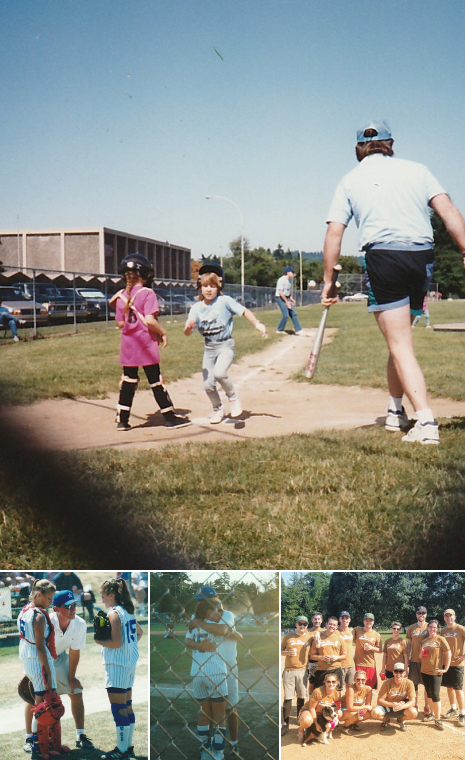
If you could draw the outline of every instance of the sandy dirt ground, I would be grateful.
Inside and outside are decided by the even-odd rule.
[[[339,728],[334,732],[332,741],[327,745],[313,741],[304,748],[297,743],[298,725],[295,699],[293,705],[289,731],[281,740],[281,760],[328,760],[332,758],[344,758],[344,760],[358,760],[362,757],[379,760],[424,760],[425,757],[438,760],[462,760],[465,756],[465,728],[460,727],[457,720],[444,720],[445,731],[441,731],[429,723],[423,723],[424,692],[422,686],[419,686],[419,703],[420,711],[417,719],[408,722],[408,729],[406,733],[401,732],[392,718],[387,732],[380,733],[380,721],[370,720],[360,724],[362,729],[359,733],[351,736],[343,734]],[[441,711],[443,716],[450,707],[446,688],[441,688]],[[376,655],[378,674],[381,669],[382,655]],[[372,703],[376,704],[378,693],[374,693]]]
[[[306,365],[315,330],[307,329],[302,336],[285,335],[275,344],[256,354],[247,356],[232,366],[231,375],[241,399],[244,411],[240,418],[234,420],[228,416],[220,425],[209,425],[208,418],[211,409],[203,388],[201,373],[169,385],[169,390],[179,413],[190,415],[193,425],[179,430],[166,429],[149,390],[137,391],[131,417],[132,431],[117,433],[115,422],[116,392],[104,399],[89,399],[85,398],[42,401],[29,406],[4,406],[1,416],[32,444],[44,449],[82,450],[106,447],[118,449],[147,449],[193,441],[208,442],[287,435],[291,433],[311,433],[318,430],[350,429],[384,423],[387,395],[384,390],[368,388],[318,385],[311,382],[295,382],[291,378]],[[438,417],[465,416],[465,403],[436,398],[433,409]],[[325,342],[329,341],[334,330],[328,329],[325,335]]]

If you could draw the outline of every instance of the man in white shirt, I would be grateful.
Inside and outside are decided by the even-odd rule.
[[[50,615],[55,631],[55,644],[58,657],[54,662],[57,682],[57,694],[68,694],[71,702],[71,708],[76,728],[76,748],[94,750],[94,745],[86,736],[84,730],[84,706],[82,694],[83,687],[76,675],[81,650],[85,647],[86,642],[87,626],[84,620],[76,614],[76,602],[73,592],[69,590],[56,592],[53,599],[53,611]],[[26,705],[26,739],[23,748],[26,752],[31,752],[33,740],[32,727],[32,716],[29,705]]]
[[[294,307],[296,302],[292,296],[292,281],[296,275],[292,266],[287,266],[284,270],[284,274],[278,279],[275,293],[276,301],[282,313],[282,316],[277,329],[277,333],[285,333],[285,328],[288,318],[292,319],[296,335],[302,334],[302,330],[296,313]]]
[[[401,439],[408,443],[439,444],[438,426],[428,402],[425,379],[414,352],[410,319],[422,313],[423,301],[432,279],[434,266],[433,233],[430,218],[431,209],[441,217],[449,233],[458,245],[465,260],[465,221],[443,188],[425,166],[393,157],[393,137],[386,121],[371,121],[358,130],[356,152],[359,165],[343,178],[337,187],[327,219],[327,229],[324,248],[324,285],[321,300],[325,307],[337,302],[337,297],[329,298],[333,269],[338,261],[345,229],[353,217],[359,231],[359,249],[364,251],[369,293],[368,310],[373,313],[389,351],[387,370],[389,397],[385,429],[396,432],[408,426],[409,421],[402,404],[403,394],[407,396],[415,411],[416,425]]]

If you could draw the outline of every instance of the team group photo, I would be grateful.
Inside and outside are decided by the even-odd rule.
[[[282,696],[281,748],[283,760],[303,755],[303,750],[319,758],[344,753],[349,759],[367,750],[383,760],[396,754],[420,757],[419,745],[426,744],[441,755],[447,751],[461,755],[465,738],[465,704],[463,686],[465,655],[464,596],[465,575],[461,573],[366,573],[342,572],[324,573],[283,573],[281,626]]]
[[[33,760],[47,760],[51,757],[66,756],[91,760],[129,760],[133,758],[147,758],[148,604],[148,574],[128,571],[39,571],[1,571],[0,576],[0,669],[2,673],[1,712],[3,717],[1,734],[2,756],[7,760],[28,756]]]

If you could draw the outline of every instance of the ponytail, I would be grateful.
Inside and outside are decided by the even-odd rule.
[[[44,594],[48,592],[56,592],[56,587],[49,580],[45,579],[36,579],[33,584],[31,591],[29,595],[29,601],[33,603],[35,602],[35,598],[39,593]]]
[[[111,579],[106,581],[101,585],[100,590],[107,594],[113,593],[115,596],[115,604],[116,604],[124,608],[129,614],[134,614],[135,608],[126,581],[121,578],[119,579]]]

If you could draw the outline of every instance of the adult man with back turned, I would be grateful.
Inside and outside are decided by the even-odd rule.
[[[344,232],[352,216],[359,230],[359,249],[364,252],[369,289],[368,310],[373,313],[389,349],[387,372],[389,396],[386,430],[400,431],[409,423],[402,403],[404,392],[414,408],[417,423],[401,440],[433,445],[439,443],[438,426],[428,402],[425,379],[414,353],[410,316],[421,314],[424,297],[429,288],[434,268],[433,233],[430,218],[431,208],[438,214],[465,257],[465,221],[442,187],[425,166],[393,157],[393,140],[389,125],[384,121],[370,121],[357,132],[356,153],[359,165],[342,179],[337,188],[327,219],[328,225],[324,248],[324,285],[321,301],[327,307],[338,300],[328,296],[333,268],[338,262]]]

